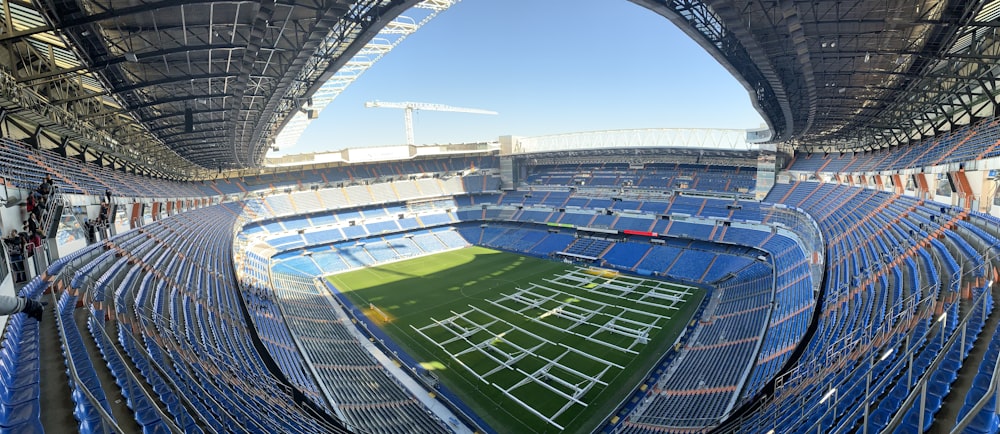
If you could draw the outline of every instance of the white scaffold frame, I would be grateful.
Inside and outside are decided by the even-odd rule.
[[[669,316],[621,306],[612,305],[536,284],[532,284],[526,288],[517,288],[517,292],[510,294],[504,294],[500,299],[488,301],[493,305],[526,318],[531,321],[550,328],[572,334],[599,345],[630,354],[639,354],[633,348],[638,345],[647,343],[651,332],[662,328],[659,324],[669,321]],[[598,337],[603,331],[633,339],[632,343],[625,347],[603,340]],[[551,316],[572,321],[572,326],[560,327],[544,320]],[[566,300],[570,297],[595,305],[596,309],[588,310]],[[627,312],[642,315],[649,318],[648,322],[637,321],[621,316]],[[573,330],[582,325],[589,325],[597,329],[588,335]],[[502,303],[509,301],[518,303],[521,308],[513,308]],[[533,310],[543,311],[537,317],[529,314]],[[543,307],[546,303],[558,305],[550,308]],[[618,310],[614,314],[607,310]],[[538,293],[548,291],[548,295]]]
[[[688,285],[680,285],[658,280],[619,274],[613,278],[604,277],[599,273],[606,270],[577,268],[568,273],[554,279],[543,279],[547,282],[571,288],[580,288],[588,292],[616,298],[639,304],[663,307],[665,302],[669,302],[668,309],[678,309],[678,305],[683,304],[692,294],[688,289]],[[638,294],[639,298],[628,298],[628,295]],[[569,280],[575,284],[568,284],[562,280]],[[642,292],[641,288],[648,288],[652,290]],[[586,287],[591,283],[596,283],[594,287]],[[676,286],[683,286],[682,290],[675,289]],[[587,271],[598,271],[592,274]]]
[[[624,370],[623,366],[561,342],[555,342],[521,327],[469,303],[467,311],[450,311],[451,316],[444,319],[430,318],[430,323],[421,327],[409,325],[415,332],[444,352],[448,357],[482,382],[500,390],[506,398],[558,429],[566,429],[555,420],[574,405],[589,406],[583,397],[596,386],[606,387],[612,379]],[[515,292],[484,301],[492,306],[552,329],[579,337],[591,343],[635,356],[640,351],[637,347],[648,344],[650,335],[663,328],[671,318],[666,311],[675,310],[692,295],[690,288],[678,289],[666,282],[625,275],[605,276],[598,270],[577,267],[550,279],[539,279],[545,284],[531,283],[523,288],[517,287]],[[533,384],[552,393],[549,399],[561,400],[559,408],[549,414],[544,414],[523,400],[525,392],[518,394],[518,390]],[[513,383],[498,384],[494,375],[502,371],[518,372],[522,377]],[[494,366],[480,366],[478,371],[462,360],[471,356],[490,359]],[[572,360],[581,358],[594,362],[588,372],[582,372],[571,366]],[[583,296],[583,292],[626,302],[619,304],[611,304]],[[559,325],[546,322],[546,318],[558,318],[572,323]],[[620,337],[614,342],[601,338],[612,335]],[[518,362],[527,358],[535,362],[526,364],[518,366]],[[621,337],[632,340],[622,342]]]
[[[506,397],[555,427],[565,429],[554,420],[575,404],[588,406],[581,398],[596,385],[607,386],[608,382],[604,379],[612,368],[620,372],[624,367],[572,347],[557,343],[523,329],[474,306],[469,305],[469,310],[460,313],[452,311],[453,316],[442,320],[431,318],[432,323],[419,328],[411,325],[412,329],[446,353],[453,360],[481,381],[502,391]],[[533,408],[515,395],[514,390],[534,382],[567,402],[551,415],[545,415]],[[568,354],[576,354],[603,365],[596,375],[585,374],[559,362]],[[478,372],[462,361],[462,355],[477,353],[490,359],[498,365],[485,372]],[[490,376],[504,369],[515,371],[524,376],[518,383],[506,388],[490,380]],[[511,333],[518,333],[536,340],[538,344],[528,347],[521,346],[503,337]],[[528,357],[545,362],[541,368],[528,372],[516,366],[517,362]],[[425,330],[439,328],[453,334],[451,338],[439,341],[427,336]],[[547,345],[563,349],[560,355],[552,359],[539,355],[539,350]],[[445,346],[462,340],[468,347],[460,351],[451,351]],[[516,350],[509,353],[499,349],[492,344],[499,339]],[[467,318],[470,312],[490,318],[486,322],[479,324]],[[486,338],[477,341],[469,338],[476,334],[484,331],[490,334]],[[492,332],[489,327],[499,324],[504,331],[499,333]],[[554,386],[548,382],[556,382],[560,387]]]

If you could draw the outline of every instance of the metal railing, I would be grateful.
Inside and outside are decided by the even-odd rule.
[[[876,363],[894,358],[889,371],[905,376],[910,388],[906,398],[896,410],[886,429],[890,431],[900,425],[907,412],[916,404],[921,412],[919,423],[923,423],[927,389],[931,376],[955,345],[964,345],[970,323],[976,314],[975,306],[982,305],[981,320],[985,323],[991,296],[991,282],[986,282],[983,291],[965,305],[969,309],[962,313],[951,335],[944,335],[946,315],[935,315],[935,307],[943,301],[936,297],[924,297],[916,303],[912,295],[896,304],[902,314],[877,329],[860,330],[840,340],[819,363],[801,364],[776,379],[774,394],[751,410],[717,427],[713,432],[737,433],[766,432],[774,429],[777,421],[787,417],[802,421],[820,411],[824,414],[813,425],[799,427],[798,431],[824,433],[851,431],[860,415],[862,426],[858,430],[867,434],[871,403],[879,401],[886,385],[891,385],[900,380],[890,377],[872,379],[870,368]],[[858,384],[826,382],[833,377],[854,378],[852,374],[862,373],[867,369],[864,392],[858,399],[859,406],[847,413],[829,416],[848,389]],[[924,372],[914,372],[914,361],[930,339],[943,339],[941,347]],[[979,272],[989,272],[997,258],[990,252],[985,252],[982,268],[966,268],[961,274],[949,277],[972,283]],[[797,391],[819,384],[834,392],[817,404],[809,404],[815,396],[799,397]],[[977,403],[977,409],[984,408],[992,394],[996,394],[1000,388],[1000,379],[995,374],[985,397]],[[931,282],[914,289],[924,294],[948,293],[946,288],[936,286],[941,282]],[[913,336],[912,331],[917,319],[931,322],[926,332],[920,336]],[[975,411],[964,418],[953,433],[968,425]],[[846,371],[840,368],[850,361],[860,362]],[[945,304],[945,312],[960,300]],[[832,425],[828,423],[831,417],[835,418]],[[950,276],[943,276],[943,282]]]
[[[1000,415],[1000,355],[998,355],[992,373],[990,382],[988,387],[982,398],[977,401],[971,409],[969,413],[956,423],[955,427],[949,432],[952,434],[958,434],[964,432],[982,410],[986,409],[989,404],[990,399],[994,399],[993,407],[991,411]]]
[[[60,339],[63,343],[63,354],[65,358],[71,385],[81,392],[92,407],[97,411],[102,421],[100,428],[102,433],[125,433],[113,417],[85,385],[80,376],[67,338],[67,327],[59,310],[59,291],[51,291],[49,297],[55,311],[56,324]],[[94,257],[91,251],[72,260],[50,284],[60,283],[68,292],[71,272]]]

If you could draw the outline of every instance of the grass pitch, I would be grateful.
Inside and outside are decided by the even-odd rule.
[[[704,297],[704,290],[655,280],[591,271],[567,264],[475,247],[470,247],[330,276],[328,280],[349,298],[402,347],[499,432],[589,432],[609,414],[675,340]]]

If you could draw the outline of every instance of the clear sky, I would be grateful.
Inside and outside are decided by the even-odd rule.
[[[426,102],[498,111],[496,116],[441,112],[417,112],[413,115],[416,144],[479,142],[493,140],[502,135],[531,136],[598,130],[644,128],[758,128],[763,122],[751,105],[747,91],[710,55],[665,18],[625,0],[463,0],[410,36],[355,81],[310,124],[298,143],[273,155],[331,151],[345,148],[405,144],[403,110],[364,108],[365,100]]]

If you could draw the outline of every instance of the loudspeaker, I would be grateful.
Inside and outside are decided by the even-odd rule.
[[[191,108],[186,108],[184,115],[184,124],[185,132],[189,133],[193,131],[193,112]]]

